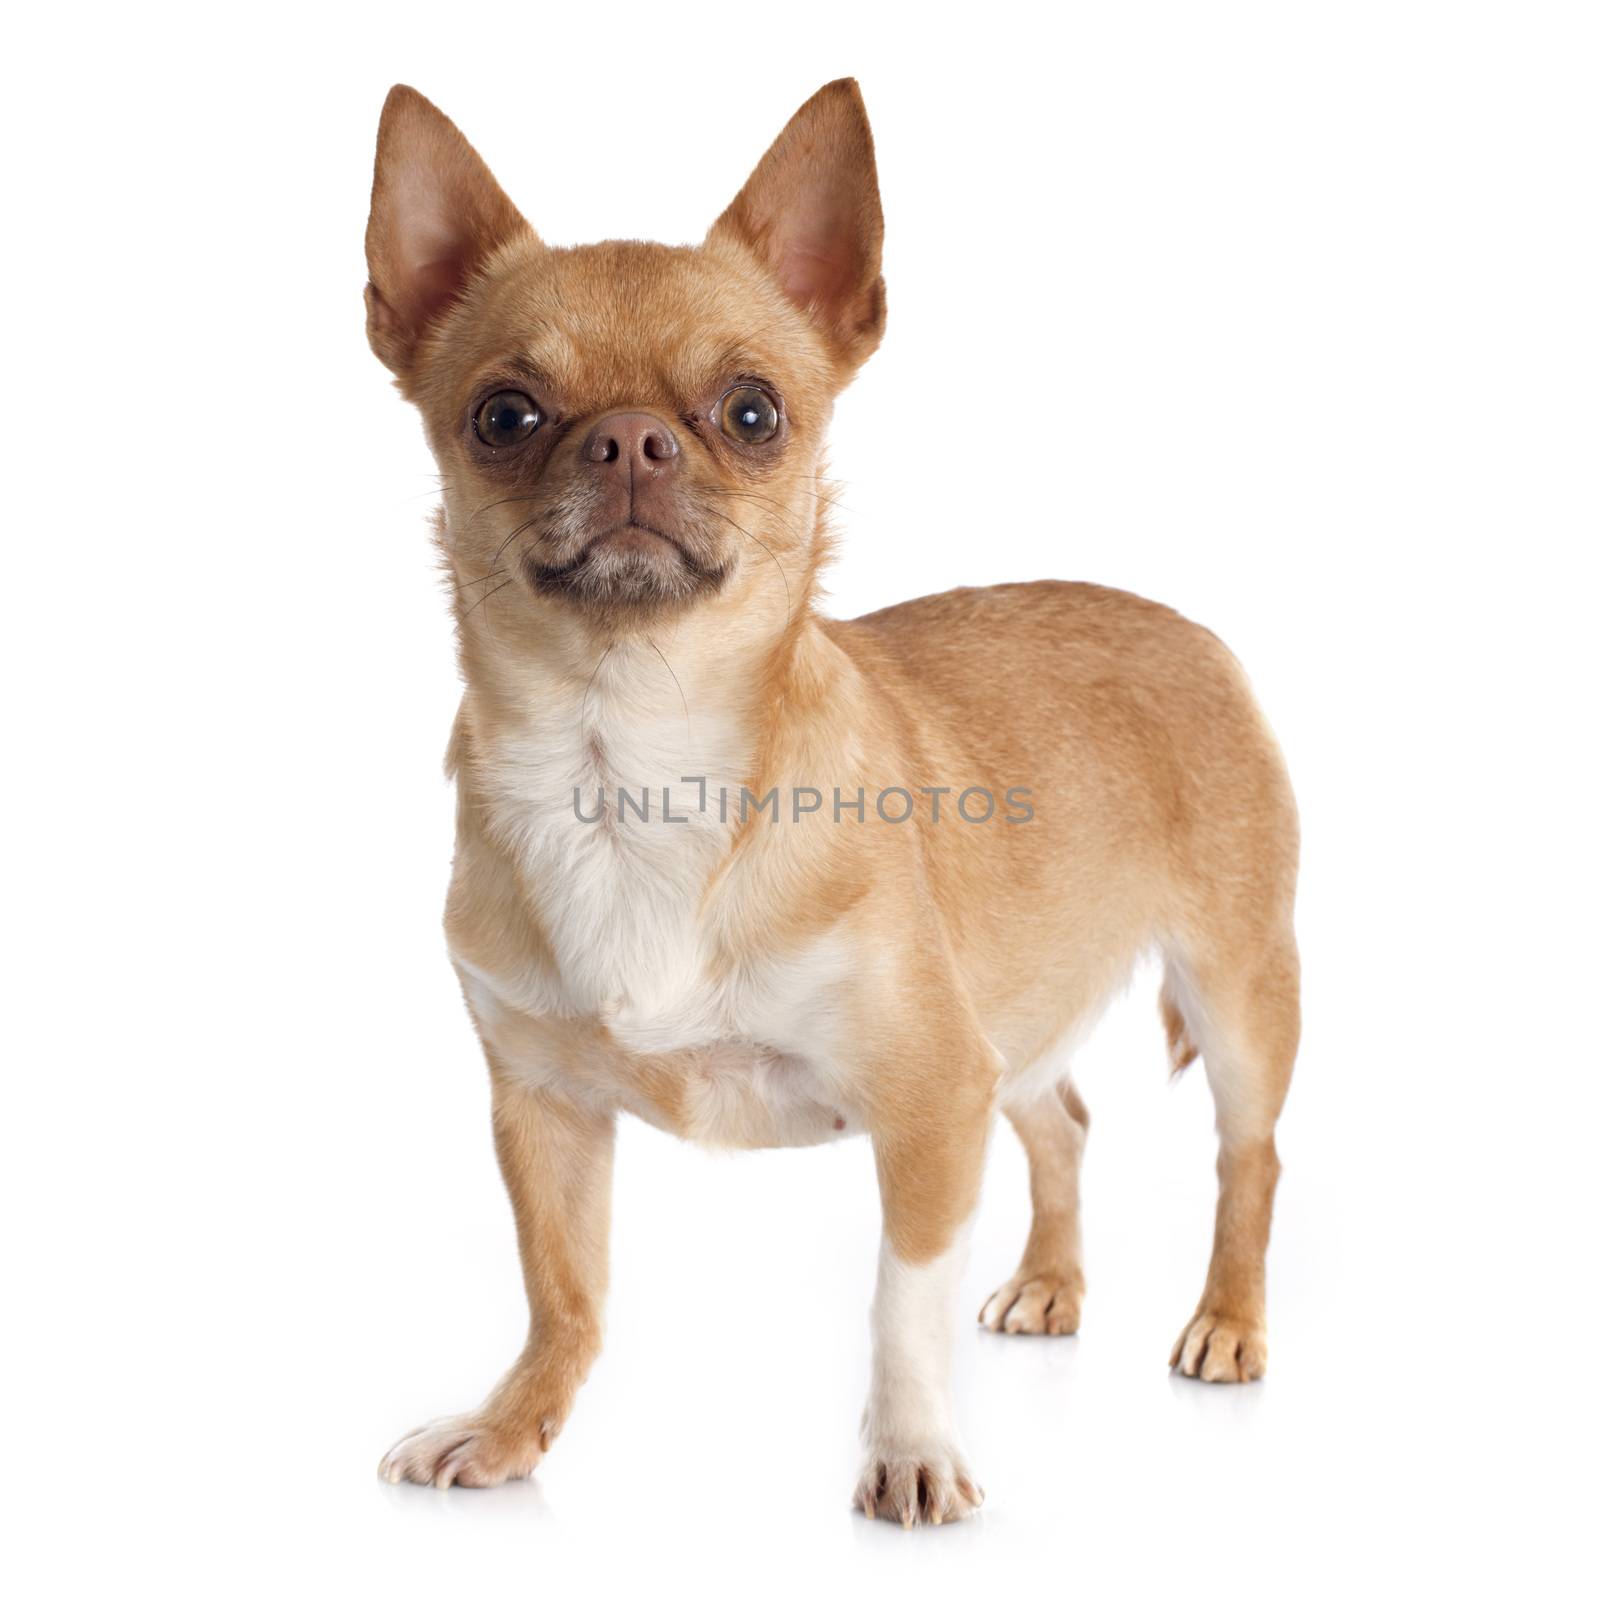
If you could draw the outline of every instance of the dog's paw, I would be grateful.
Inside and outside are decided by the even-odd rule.
[[[870,1449],[851,1504],[869,1519],[883,1518],[899,1521],[907,1530],[919,1521],[934,1525],[959,1520],[972,1514],[983,1502],[983,1493],[956,1452],[938,1449],[905,1452]]]
[[[1186,1327],[1173,1348],[1168,1365],[1187,1376],[1207,1382],[1224,1383],[1248,1382],[1262,1377],[1266,1371],[1267,1347],[1264,1327],[1260,1322],[1216,1314],[1201,1309]]]
[[[384,1455],[378,1473],[390,1483],[410,1482],[444,1488],[455,1486],[486,1488],[531,1474],[548,1448],[552,1434],[546,1424],[509,1428],[474,1413],[436,1420],[404,1436]]]
[[[1077,1332],[1080,1322],[1084,1285],[1081,1273],[1017,1275],[992,1294],[979,1312],[980,1324],[989,1331],[1019,1334],[1069,1335]]]

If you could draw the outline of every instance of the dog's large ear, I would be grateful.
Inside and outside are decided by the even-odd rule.
[[[710,242],[732,238],[755,252],[772,272],[788,298],[807,313],[828,338],[838,358],[852,369],[866,359],[881,341],[887,312],[881,268],[883,225],[871,132],[860,90],[854,79],[839,79],[822,88],[796,112],[707,237]]]
[[[430,324],[460,293],[487,257],[502,244],[521,236],[537,242],[533,232],[456,126],[416,90],[397,84],[387,96],[380,121],[371,208],[366,236],[368,337],[375,354],[396,373],[403,374],[410,365],[419,340]]]

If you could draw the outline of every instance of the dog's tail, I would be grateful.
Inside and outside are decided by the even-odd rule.
[[[1166,1035],[1171,1074],[1175,1077],[1196,1060],[1200,1052],[1192,1036],[1178,1001],[1177,985],[1170,962],[1166,969],[1159,999],[1160,1011]]]

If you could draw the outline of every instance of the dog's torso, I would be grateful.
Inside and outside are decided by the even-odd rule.
[[[1182,925],[1168,892],[1175,876],[1228,868],[1183,822],[1184,808],[1230,807],[1245,820],[1278,781],[1279,765],[1232,660],[1211,636],[1161,607],[1093,586],[1040,584],[941,595],[824,630],[806,645],[813,692],[784,707],[776,734],[756,684],[720,688],[643,646],[602,663],[589,679],[544,686],[512,715],[465,704],[454,747],[462,789],[458,854],[447,922],[453,956],[486,1045],[512,1073],[711,1144],[807,1144],[860,1130],[873,1086],[846,1042],[878,992],[902,992],[933,964],[965,992],[993,1049],[1001,1098],[1025,1098],[1053,1080],[1060,1050],[1124,979],[1140,949]],[[922,801],[905,824],[847,804],[895,787]],[[976,823],[955,808],[964,785],[995,797],[995,815]],[[1025,778],[1029,815],[1008,822],[1003,796]],[[822,791],[822,809],[794,816],[792,793]],[[944,789],[937,823],[923,789]]]

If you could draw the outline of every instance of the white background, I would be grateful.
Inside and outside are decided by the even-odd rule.
[[[4,1577],[12,1594],[878,1594],[1593,1592],[1596,1044],[1593,549],[1600,526],[1597,38],[1587,6],[667,6],[75,7],[12,17],[5,63],[6,813]],[[1199,1075],[1168,1088],[1148,972],[1083,1054],[1089,1295],[1082,1335],[1060,1343],[959,1336],[959,1410],[989,1505],[973,1524],[909,1535],[849,1515],[877,1218],[867,1148],[714,1157],[629,1125],[619,1151],[609,1345],[538,1482],[484,1494],[387,1487],[374,1467],[400,1431],[476,1401],[517,1349],[524,1316],[478,1058],[438,933],[452,818],[439,763],[456,692],[449,627],[425,532],[433,480],[418,426],[363,343],[361,244],[377,110],[391,81],[410,80],[457,118],[546,239],[698,238],[801,99],[837,74],[859,75],[877,131],[888,230],[889,336],[836,417],[843,541],[830,604],[842,615],[957,583],[1078,575],[1157,596],[1216,628],[1246,662],[1288,754],[1303,808],[1306,1038],[1280,1141],[1286,1167],[1271,1258],[1272,1374],[1246,1391],[1170,1379],[1164,1359],[1202,1284],[1212,1205],[1210,1107]],[[1010,1272],[1026,1227],[1022,1159],[1006,1129],[997,1135],[961,1313]]]

